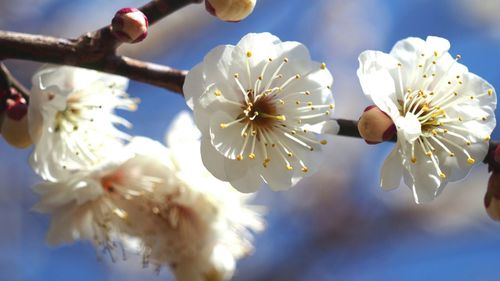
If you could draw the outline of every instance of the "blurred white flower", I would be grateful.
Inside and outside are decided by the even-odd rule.
[[[187,103],[194,111],[196,123],[202,134],[202,158],[207,169],[218,178],[229,182],[240,191],[251,192],[256,191],[264,180],[273,190],[283,190],[291,187],[309,172],[313,172],[321,162],[324,155],[321,150],[321,144],[326,144],[326,140],[317,140],[317,134],[322,132],[334,108],[331,87],[333,79],[325,64],[312,61],[306,47],[298,42],[282,42],[276,37],[268,33],[247,34],[236,46],[228,45],[220,46],[209,52],[203,62],[194,67],[188,74],[183,89]]]
[[[54,181],[66,177],[70,171],[97,164],[111,153],[110,148],[121,147],[123,139],[128,139],[127,135],[115,128],[114,124],[130,126],[128,122],[114,114],[114,108],[136,110],[136,101],[130,99],[124,91],[129,83],[126,78],[75,67],[50,65],[44,67],[35,74],[32,81],[33,85],[28,113],[30,133],[35,145],[30,161],[33,168],[44,179]]]
[[[144,138],[134,138],[128,145],[124,147],[109,160],[102,164],[77,171],[67,178],[58,182],[45,182],[37,185],[34,190],[41,195],[40,202],[34,207],[37,211],[53,214],[52,222],[48,236],[49,243],[54,245],[71,242],[78,240],[92,240],[96,245],[109,249],[113,248],[113,238],[124,230],[125,226],[129,223],[128,213],[137,207],[137,198],[146,192],[152,192],[157,185],[164,184],[168,181],[169,172],[168,163],[160,159],[168,152],[161,144]]]
[[[96,246],[103,247],[113,255],[114,250],[119,244],[129,251],[142,253],[144,262],[159,266],[169,265],[179,281],[227,280],[232,276],[237,259],[250,252],[252,248],[250,230],[257,231],[263,229],[263,223],[258,212],[246,203],[249,197],[239,193],[226,184],[216,179],[203,167],[199,152],[199,133],[188,115],[180,115],[167,137],[171,150],[158,143],[146,138],[136,137],[106,164],[91,170],[76,173],[69,179],[59,183],[44,183],[36,187],[36,191],[41,194],[41,200],[36,209],[54,215],[48,238],[52,245],[82,239],[95,241]]]
[[[457,62],[460,57],[453,58],[449,53],[450,44],[446,39],[429,36],[426,41],[418,38],[408,38],[398,42],[389,54],[376,51],[364,51],[359,58],[360,63],[358,74],[363,91],[379,108],[390,116],[396,126],[398,140],[396,146],[384,163],[381,173],[381,187],[387,190],[398,187],[403,174],[405,182],[412,190],[417,203],[429,201],[436,197],[449,181],[456,181],[465,177],[474,163],[481,162],[486,155],[491,132],[496,124],[494,112],[496,105],[496,95],[492,86],[480,77],[472,73],[463,65]]]

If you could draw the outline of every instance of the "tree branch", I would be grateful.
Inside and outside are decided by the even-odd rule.
[[[93,32],[87,33],[74,40],[61,38],[5,31],[0,31],[0,59],[18,59],[82,67],[119,75],[141,82],[157,86],[181,94],[185,76],[187,72],[156,64],[116,55],[115,50],[120,44],[112,34],[110,25]],[[154,0],[139,8],[147,17],[151,25],[164,17],[192,3],[199,3],[203,0]]]

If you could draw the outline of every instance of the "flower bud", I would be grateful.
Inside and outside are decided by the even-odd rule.
[[[5,113],[1,127],[1,133],[5,140],[11,145],[18,148],[25,148],[31,145],[32,141],[29,134],[28,125],[28,120],[27,115],[28,107],[24,98],[20,97],[15,100],[11,99],[7,99],[7,105]]]
[[[211,14],[215,16],[224,21],[237,22],[242,20],[251,14],[256,4],[256,0],[205,0],[206,10]]]
[[[500,221],[500,173],[496,172],[493,172],[490,177],[488,183],[488,188],[484,200],[485,207],[488,214],[493,220]]]
[[[360,134],[363,138],[368,144],[376,144],[385,141],[390,140],[394,136],[396,132],[396,128],[391,118],[377,107],[373,105],[366,108],[363,113],[358,122],[358,130]]]
[[[139,10],[134,8],[124,8],[117,11],[112,21],[111,28],[112,32],[117,39],[122,42],[132,43],[136,43],[141,41],[145,39],[147,35],[148,24],[148,20],[146,16]]]

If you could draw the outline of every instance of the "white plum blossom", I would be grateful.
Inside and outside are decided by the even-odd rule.
[[[425,41],[419,38],[409,38],[399,41],[388,54],[377,51],[364,51],[359,58],[360,65],[357,73],[364,93],[383,111],[389,115],[396,126],[397,134],[397,144],[384,163],[381,173],[381,187],[386,190],[398,187],[402,176],[405,182],[412,190],[417,203],[429,201],[436,197],[448,182],[460,180],[467,175],[472,165],[483,160],[487,152],[491,133],[496,124],[494,112],[496,105],[496,96],[494,88],[482,78],[468,71],[467,67],[459,63],[460,56],[452,57],[449,53],[450,44],[448,40],[438,37],[429,36]]]
[[[41,201],[35,208],[40,211],[51,213],[53,217],[48,239],[53,245],[81,239],[94,241],[95,245],[108,251],[113,258],[115,248],[121,245],[128,251],[142,253],[144,261],[158,267],[170,266],[178,281],[193,281],[228,280],[233,274],[237,260],[252,250],[252,231],[258,231],[264,227],[257,208],[246,204],[250,197],[237,192],[228,184],[215,179],[203,166],[199,151],[199,134],[188,114],[182,114],[174,123],[167,137],[170,149],[148,138],[135,137],[106,164],[75,173],[69,179],[56,183],[47,182],[36,187],[36,191],[41,195]]]
[[[46,181],[36,186],[35,190],[41,197],[39,203],[33,208],[40,212],[52,214],[52,221],[47,239],[50,244],[55,245],[72,242],[78,240],[88,240],[94,242],[96,246],[100,246],[108,249],[113,248],[113,241],[127,223],[128,213],[137,208],[136,198],[146,192],[152,192],[155,187],[168,179],[168,163],[152,153],[165,153],[165,148],[159,143],[143,138],[133,138],[129,144],[123,147],[110,159],[98,165],[76,171],[71,176],[57,182]]]
[[[334,107],[331,89],[333,79],[325,64],[312,61],[309,52],[305,46],[297,42],[282,42],[275,36],[267,33],[245,35],[236,46],[230,45],[219,46],[210,51],[201,63],[194,67],[187,75],[183,90],[188,105],[193,109],[196,123],[202,134],[202,142],[201,149],[203,161],[208,170],[219,179],[230,182],[237,189],[244,192],[255,192],[264,181],[274,190],[282,190],[290,188],[308,173],[314,172],[322,161],[324,154],[320,146],[328,142],[320,137],[323,130],[331,124],[329,120]]]
[[[131,126],[128,122],[114,114],[115,108],[132,110],[136,110],[136,101],[132,99],[124,92],[128,84],[128,80],[122,77],[106,74],[91,70],[67,66],[48,65],[36,72],[32,80],[33,85],[28,113],[30,133],[35,145],[30,161],[35,172],[45,179],[54,181],[65,177],[72,171],[91,165],[95,165],[108,156],[112,148],[120,147],[125,139],[130,137],[113,126],[116,124]]]

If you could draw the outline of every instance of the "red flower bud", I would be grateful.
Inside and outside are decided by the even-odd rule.
[[[124,8],[117,11],[112,21],[111,28],[112,32],[119,41],[123,42],[132,43],[136,43],[141,41],[145,39],[147,35],[148,24],[148,20],[146,16],[139,10],[134,8]]]
[[[363,113],[358,122],[358,129],[360,134],[363,138],[368,144],[376,144],[385,141],[389,140],[394,137],[396,132],[396,128],[391,118],[377,107],[373,105],[366,108]]]

